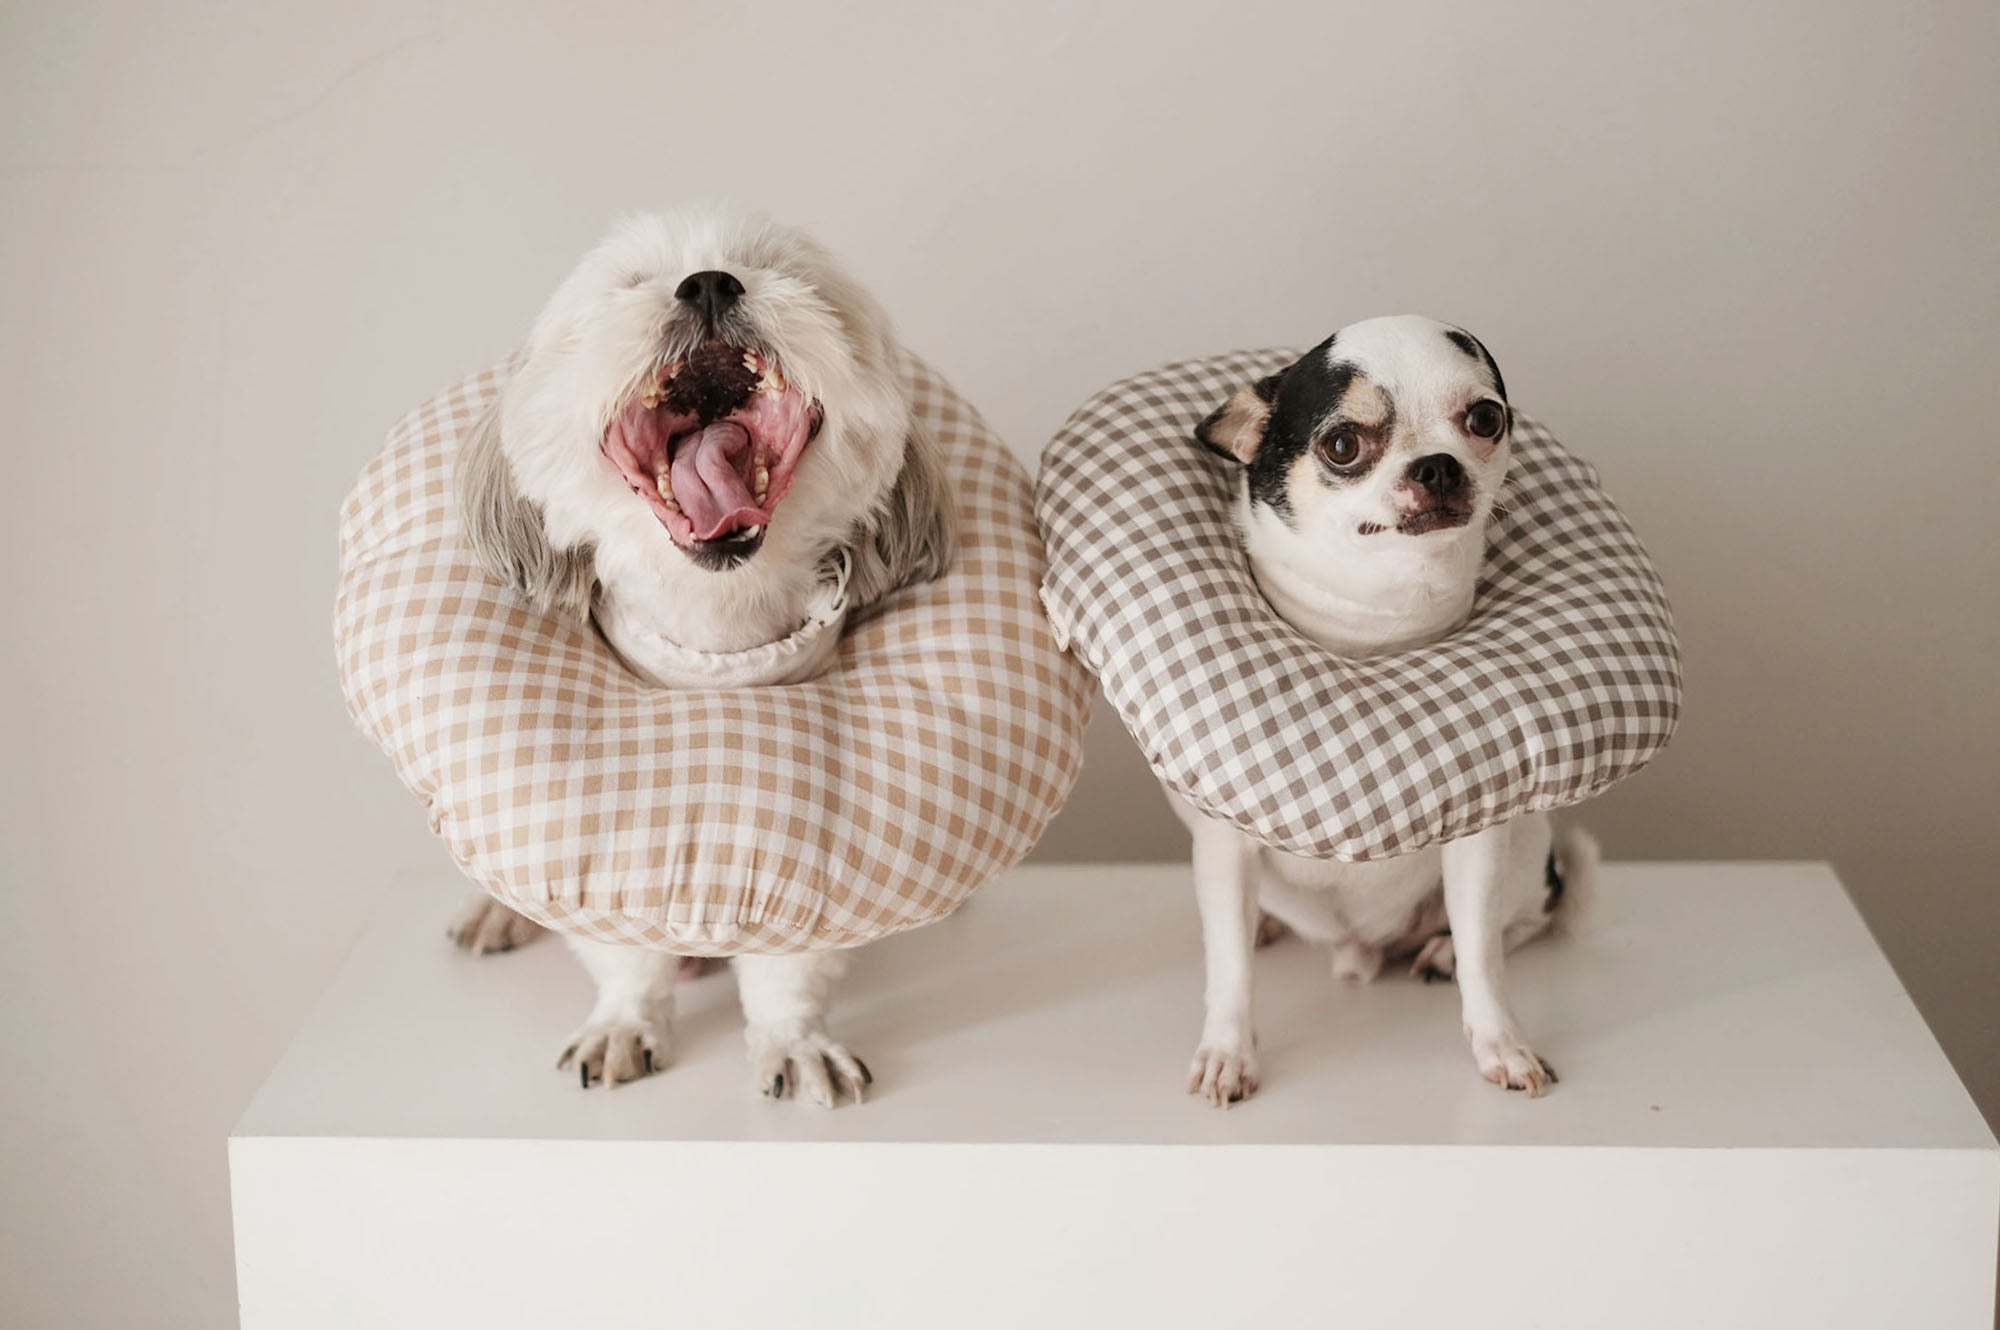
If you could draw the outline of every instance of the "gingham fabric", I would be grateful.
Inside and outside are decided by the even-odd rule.
[[[336,636],[344,696],[357,725],[383,747],[466,873],[514,909],[561,930],[692,954],[798,951],[854,945],[940,918],[1033,846],[1075,782],[1090,699],[1089,676],[1055,646],[1035,596],[1043,565],[1027,478],[974,411],[925,366],[906,368],[918,418],[942,445],[959,509],[962,546],[944,578],[899,592],[885,609],[849,627],[830,672],[804,684],[730,689],[656,690],[630,675],[591,628],[529,611],[484,575],[461,535],[452,475],[461,442],[505,376],[496,368],[453,388],[402,420],[343,508]]]
[[[1665,593],[1645,550],[1588,465],[1566,452],[1540,424],[1516,415],[1514,467],[1468,626],[1440,645],[1362,661],[1343,659],[1308,641],[1277,616],[1257,590],[1232,527],[1234,468],[1193,440],[1194,426],[1234,391],[1296,360],[1297,352],[1265,349],[1173,364],[1112,384],[1081,407],[1045,448],[1036,512],[1050,558],[1042,595],[1058,636],[1092,670],[1159,778],[1198,808],[1235,825],[1264,843],[1310,857],[1361,860],[1398,856],[1532,811],[1558,808],[1592,796],[1644,764],[1673,734],[1681,697],[1677,642]]]

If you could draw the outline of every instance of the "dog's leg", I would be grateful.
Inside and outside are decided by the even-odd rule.
[[[733,961],[746,1020],[746,1038],[754,1082],[762,1094],[779,1099],[792,1092],[831,1108],[846,1094],[859,1103],[873,1078],[865,1064],[829,1034],[826,1017],[832,986],[847,969],[845,952],[816,952],[795,955],[739,956]]]
[[[1206,973],[1205,1018],[1202,1037],[1190,1069],[1187,1092],[1201,1094],[1213,1105],[1224,1108],[1253,1094],[1259,1085],[1252,1003],[1253,989],[1252,969],[1258,923],[1256,846],[1231,827],[1205,819],[1192,826],[1193,839],[1192,867],[1203,934]]]
[[[1456,963],[1452,933],[1443,931],[1429,937],[1413,957],[1410,968],[1410,974],[1426,983],[1450,982],[1455,975]]]
[[[1529,1049],[1502,992],[1505,915],[1504,875],[1508,867],[1509,827],[1505,823],[1443,846],[1442,858],[1444,902],[1450,925],[1465,1031],[1481,1074],[1497,1085],[1538,1095],[1557,1079],[1552,1068]]]
[[[482,890],[464,905],[448,929],[448,935],[455,945],[476,955],[505,952],[541,937],[545,930],[539,925],[501,903]]]
[[[597,1081],[608,1087],[664,1069],[670,1056],[673,988],[682,957],[637,946],[605,943],[568,935],[565,940],[598,984],[597,1000],[585,1024],[575,1032],[557,1063],[559,1069],[577,1063],[580,1082],[585,1088]]]

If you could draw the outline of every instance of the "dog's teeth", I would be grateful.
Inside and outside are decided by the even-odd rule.
[[[656,476],[656,485],[658,493],[669,509],[678,512],[679,506],[672,490],[670,470],[663,466]]]
[[[665,367],[664,380],[670,380],[678,376],[685,367],[685,361],[676,359],[669,362]]]
[[[745,351],[743,358],[743,364],[746,369],[754,373],[759,371],[761,367],[761,357],[754,351]]]
[[[763,393],[771,395],[781,395],[788,389],[782,374],[776,366],[770,366],[759,381],[758,390]]]
[[[660,386],[656,385],[648,388],[640,397],[646,409],[654,409],[658,407],[663,399],[664,394]]]
[[[754,486],[756,498],[761,502],[766,496],[769,486],[769,467],[761,463],[756,466],[754,473]]]

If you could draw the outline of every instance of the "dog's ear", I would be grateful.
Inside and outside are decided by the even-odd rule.
[[[1478,338],[1466,330],[1455,326],[1447,326],[1445,335],[1461,352],[1483,364],[1489,373],[1496,393],[1504,404],[1508,399],[1505,383],[1498,366],[1488,349]]]
[[[919,427],[913,426],[905,444],[902,468],[886,499],[859,527],[850,547],[849,602],[857,616],[904,585],[931,580],[945,572],[955,555],[957,542],[956,520],[941,455],[935,445]]]
[[[588,618],[598,591],[593,549],[587,545],[558,550],[548,539],[541,510],[519,492],[501,442],[500,409],[498,397],[481,415],[462,451],[457,478],[460,510],[469,543],[485,570],[541,612],[561,612],[580,619]]]
[[[1253,460],[1261,444],[1272,406],[1285,373],[1280,371],[1237,391],[1227,402],[1202,421],[1195,430],[1196,439],[1215,452],[1245,465]]]

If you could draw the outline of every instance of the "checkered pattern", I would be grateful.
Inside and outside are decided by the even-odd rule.
[[[1233,468],[1192,440],[1193,427],[1235,390],[1297,359],[1291,351],[1252,351],[1174,364],[1112,384],[1079,409],[1046,447],[1035,504],[1049,559],[1042,597],[1060,639],[1092,670],[1158,776],[1193,804],[1271,845],[1311,857],[1363,860],[1401,855],[1531,811],[1559,808],[1592,796],[1646,763],[1672,736],[1681,703],[1678,650],[1667,598],[1647,554],[1589,466],[1565,451],[1541,425],[1516,415],[1514,467],[1469,625],[1437,646],[1356,662],[1333,656],[1279,620],[1254,586],[1231,523]]]
[[[945,578],[900,592],[889,608],[850,628],[829,673],[803,685],[660,691],[629,675],[590,628],[529,611],[485,577],[461,535],[451,476],[461,442],[504,378],[499,368],[473,377],[407,416],[359,481],[343,508],[336,636],[344,695],[358,726],[383,747],[468,876],[529,917],[566,931],[695,954],[798,951],[854,945],[940,918],[1033,846],[1075,782],[1090,699],[1089,677],[1054,645],[1035,596],[1043,566],[1027,478],[973,410],[923,365],[905,370],[918,417],[940,443],[955,486],[963,545]]]

